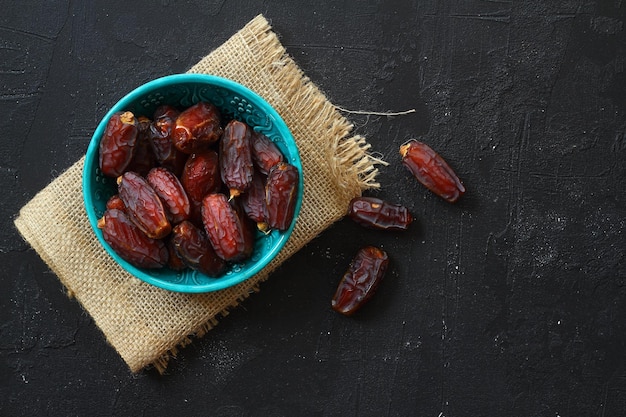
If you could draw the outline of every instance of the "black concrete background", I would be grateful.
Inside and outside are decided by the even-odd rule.
[[[622,0],[306,1],[3,1],[0,18],[0,177],[2,191],[0,241],[0,416],[127,416],[131,415],[294,416],[626,416],[626,268],[625,264],[626,48],[626,4]],[[397,117],[347,115],[389,164],[380,171],[381,190],[370,194],[407,205],[418,219],[407,234],[365,231],[346,219],[331,227],[282,266],[264,286],[208,335],[180,352],[163,377],[152,369],[133,376],[85,312],[72,300],[36,253],[18,236],[12,221],[21,206],[85,153],[92,131],[109,106],[129,90],[153,78],[186,70],[258,14],[263,12],[303,71],[338,105],[352,110],[393,111],[415,108],[415,114]],[[352,255],[366,242],[386,248],[393,263],[377,295],[357,316],[348,319],[331,311],[329,301]],[[399,163],[398,146],[411,137],[421,138],[441,153],[457,171],[469,192],[453,206],[422,189]]]

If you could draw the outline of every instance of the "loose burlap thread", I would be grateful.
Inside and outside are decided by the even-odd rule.
[[[351,134],[352,126],[302,71],[287,53],[266,19],[260,14],[223,44],[191,68],[188,72],[213,74],[232,79],[255,91],[274,107],[289,127],[297,142],[303,165],[304,193],[301,211],[292,235],[276,259],[254,277],[236,286],[220,291],[202,294],[187,294],[166,291],[142,282],[119,267],[102,248],[91,229],[83,204],[81,180],[84,156],[40,192],[22,208],[15,222],[16,227],[66,287],[68,294],[76,299],[88,313],[131,370],[135,373],[152,364],[163,373],[171,356],[195,337],[201,337],[233,308],[259,289],[259,285],[283,262],[345,214],[350,200],[367,189],[376,187],[377,164],[382,162],[368,153],[369,145],[363,137]]]

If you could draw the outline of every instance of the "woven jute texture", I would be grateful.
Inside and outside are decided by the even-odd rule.
[[[369,155],[369,146],[363,137],[351,134],[352,126],[303,73],[286,51],[264,17],[259,15],[223,44],[190,69],[193,73],[207,73],[226,77],[245,85],[260,95],[274,107],[285,121],[296,139],[303,165],[304,194],[301,212],[291,237],[276,259],[256,276],[237,286],[217,292],[201,294],[186,294],[165,291],[140,281],[120,268],[101,247],[91,229],[83,206],[81,181],[84,156],[23,207],[15,221],[16,227],[58,277],[67,290],[91,316],[106,338],[127,364],[132,372],[137,372],[150,365],[164,371],[172,355],[195,338],[200,337],[217,324],[219,319],[253,293],[259,290],[259,284],[284,261],[327,228],[345,215],[350,200],[367,189],[376,187],[377,164],[383,162]]]

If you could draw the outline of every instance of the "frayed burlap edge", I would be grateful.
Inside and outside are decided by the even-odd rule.
[[[344,216],[350,199],[367,189],[378,187],[376,165],[385,163],[369,154],[369,145],[362,136],[350,136],[353,127],[337,110],[288,55],[265,18],[260,14],[226,42],[189,70],[193,72],[219,75],[240,82],[259,94],[273,106],[285,121],[296,139],[302,160],[305,187],[302,208],[291,237],[276,259],[256,276],[237,286],[217,292],[204,294],[184,294],[165,291],[138,280],[116,265],[95,239],[82,204],[82,158],[25,205],[15,220],[16,227],[58,277],[68,291],[92,317],[107,339],[134,373],[152,364],[159,372],[164,372],[171,357],[195,338],[202,337],[236,306],[259,289],[259,285],[283,262],[332,224]]]

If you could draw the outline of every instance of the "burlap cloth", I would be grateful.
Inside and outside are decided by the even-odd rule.
[[[134,373],[152,364],[161,372],[166,368],[169,358],[194,337],[200,337],[217,324],[219,318],[259,289],[259,284],[284,261],[345,214],[350,199],[369,188],[376,187],[377,163],[382,162],[368,154],[369,146],[362,136],[350,136],[352,126],[305,75],[288,55],[265,18],[259,15],[223,44],[191,68],[189,72],[214,74],[232,79],[257,92],[278,111],[294,135],[301,155],[305,187],[301,212],[291,238],[275,260],[256,276],[237,286],[217,292],[198,294],[168,292],[140,281],[117,266],[100,245],[91,229],[83,206],[81,181],[84,158],[78,161],[39,193],[21,209],[15,221],[16,227],[58,277],[68,291],[84,308]]]

